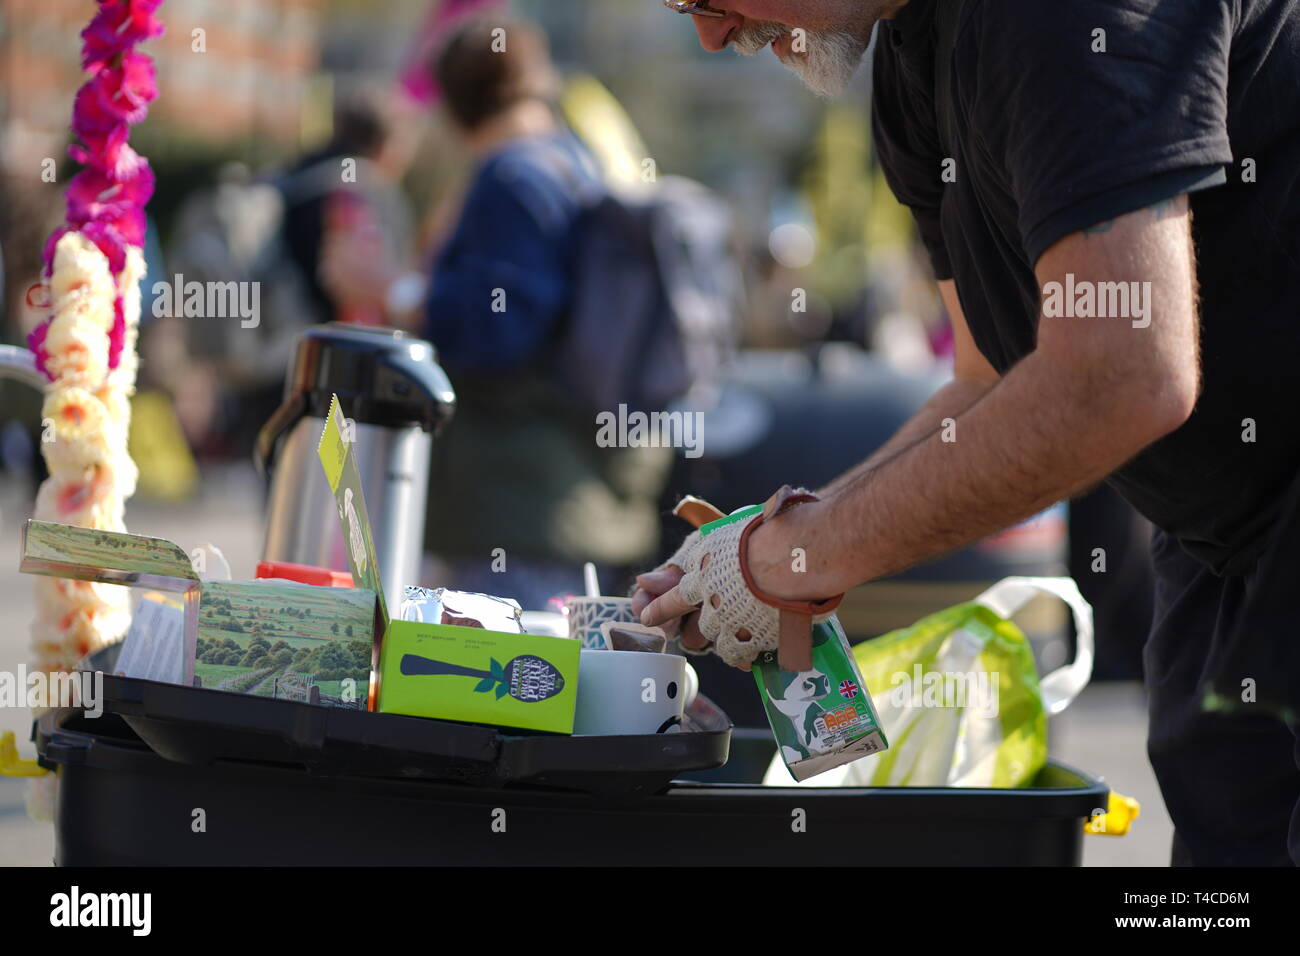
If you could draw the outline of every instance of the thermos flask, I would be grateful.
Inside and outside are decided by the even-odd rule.
[[[396,330],[331,323],[308,329],[300,336],[285,386],[284,401],[259,432],[254,456],[260,472],[270,476],[263,560],[292,562],[341,570],[348,569],[345,547],[332,495],[317,453],[332,395],[338,394],[364,491],[383,586],[390,607],[400,603],[405,585],[418,583],[432,440],[454,412],[455,395],[430,343]]]

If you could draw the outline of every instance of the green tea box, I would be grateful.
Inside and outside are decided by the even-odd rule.
[[[573,731],[581,643],[572,639],[492,631],[474,627],[391,620],[385,632],[380,649],[378,711],[566,734]]]

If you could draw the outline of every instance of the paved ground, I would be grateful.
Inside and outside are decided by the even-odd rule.
[[[1141,690],[1136,685],[1110,684],[1090,687],[1052,726],[1052,753],[1057,759],[1105,777],[1112,787],[1141,801],[1144,813],[1129,837],[1089,837],[1085,843],[1085,864],[1107,866],[1166,866],[1171,827],[1144,752],[1145,716]],[[169,538],[188,550],[211,542],[224,552],[236,577],[251,577],[260,548],[261,496],[251,471],[235,470],[206,475],[201,499],[183,507],[141,502],[131,504],[127,524],[133,531]],[[17,572],[18,530],[30,507],[13,484],[0,477],[0,594],[0,670],[13,672],[27,657],[28,630],[32,614],[31,579]],[[48,865],[53,855],[51,827],[30,822],[23,807],[24,782],[0,777],[0,865]],[[15,730],[25,753],[30,756],[28,711],[0,708],[0,730]]]

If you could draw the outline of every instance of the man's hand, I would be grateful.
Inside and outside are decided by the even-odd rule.
[[[755,656],[761,651],[777,648],[776,611],[754,599],[742,580],[738,547],[741,531],[753,518],[719,528],[706,538],[697,531],[691,533],[666,566],[638,577],[632,607],[644,625],[665,627],[666,634],[680,632],[682,647],[699,653],[714,647],[728,663],[748,671]]]
[[[769,525],[785,521],[791,508],[817,502],[815,495],[786,485],[760,507],[689,535],[671,559],[652,575],[644,576],[633,604],[645,625],[661,625],[690,617],[693,631],[683,642],[688,651],[710,645],[727,664],[746,670],[764,652],[776,652],[781,669],[796,672],[812,667],[811,626],[830,617],[842,598],[842,594],[816,601],[783,601],[755,584],[754,569],[747,559],[751,537]],[[699,511],[714,511],[710,505],[696,501],[702,507],[693,515],[679,506],[674,512],[694,523]],[[658,592],[647,604],[648,589]]]
[[[703,651],[709,644],[699,630],[697,608],[685,604],[677,599],[673,590],[680,582],[684,571],[679,567],[671,564],[663,568],[637,575],[635,579],[637,586],[632,598],[632,611],[640,619],[648,606],[656,605],[649,617],[659,622],[656,626],[663,627],[668,637],[679,637],[683,646],[693,651]],[[674,598],[657,603],[662,597],[674,593]]]

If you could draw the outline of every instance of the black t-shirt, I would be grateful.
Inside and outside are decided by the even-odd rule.
[[[938,279],[953,278],[977,347],[1000,373],[1033,350],[1042,294],[1032,268],[1043,251],[1068,234],[1181,194],[1190,193],[1202,315],[1203,390],[1190,420],[1119,469],[1110,480],[1146,517],[1175,536],[1189,552],[1220,572],[1240,571],[1256,558],[1300,460],[1300,9],[1300,0],[911,0],[894,20],[880,23],[874,57],[873,130],[889,185],[914,214]],[[955,182],[944,182],[945,159],[954,159]]]

